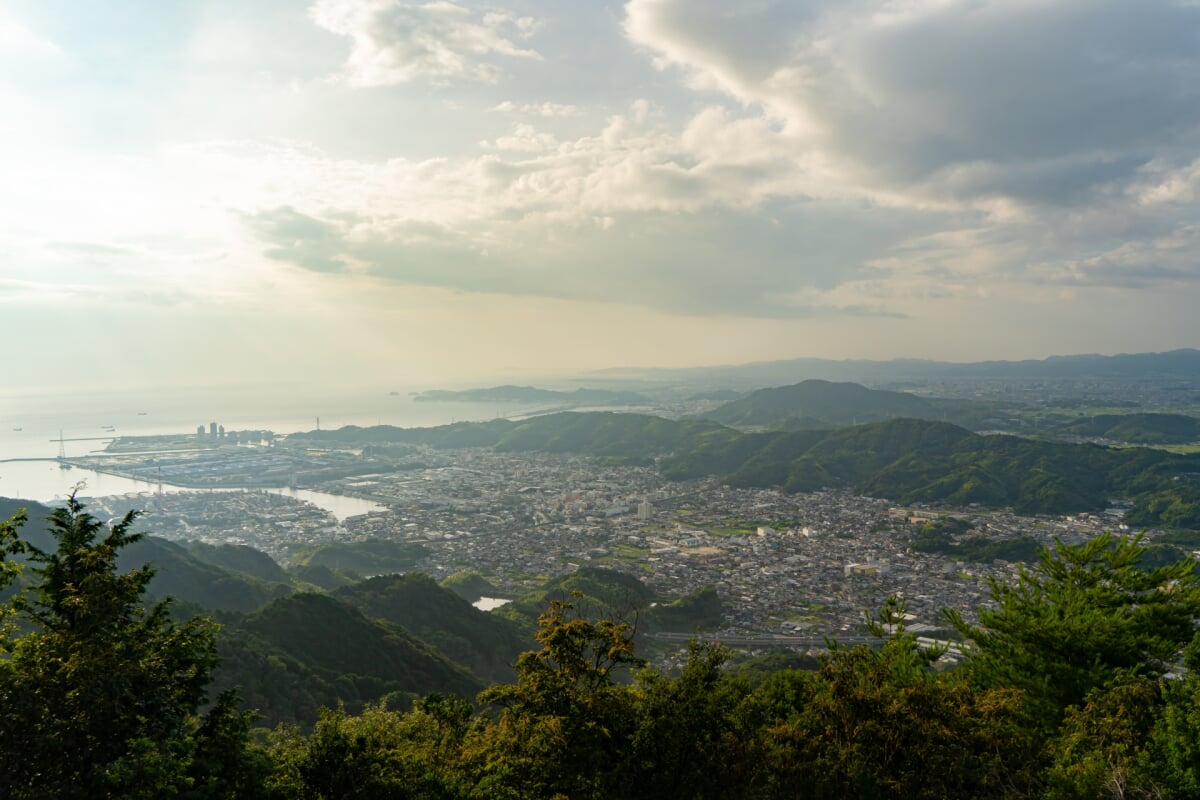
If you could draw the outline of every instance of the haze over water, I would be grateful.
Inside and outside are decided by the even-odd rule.
[[[84,393],[55,393],[0,396],[0,496],[18,497],[48,502],[66,495],[80,480],[86,478],[85,497],[153,491],[156,485],[77,469],[61,470],[53,461],[5,461],[9,459],[53,459],[58,455],[60,430],[67,457],[78,457],[100,452],[113,437],[189,433],[214,421],[230,430],[269,430],[282,435],[316,428],[331,429],[349,425],[369,426],[383,424],[405,427],[427,427],[465,420],[482,420],[536,411],[533,407],[499,404],[413,402],[409,389],[336,393],[292,392],[255,388],[236,390],[207,388],[190,390]]]

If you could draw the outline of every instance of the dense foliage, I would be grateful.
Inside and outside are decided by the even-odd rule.
[[[18,798],[268,798],[280,800],[363,798],[495,799],[704,798],[1194,798],[1200,790],[1200,641],[1200,579],[1191,560],[1146,569],[1142,540],[1103,535],[1078,546],[1057,545],[1009,582],[993,581],[978,626],[949,615],[965,642],[966,661],[957,669],[941,668],[942,647],[927,647],[903,631],[904,601],[893,598],[866,625],[880,636],[880,646],[832,647],[805,671],[782,669],[754,680],[725,667],[726,653],[717,645],[695,641],[676,676],[645,668],[635,649],[634,628],[612,611],[641,590],[600,571],[582,572],[564,597],[551,597],[538,622],[534,648],[516,657],[510,679],[483,689],[431,650],[414,662],[399,655],[411,645],[404,630],[329,596],[296,593],[237,623],[241,635],[258,637],[276,649],[261,667],[285,683],[296,652],[322,650],[324,660],[310,669],[333,690],[303,727],[283,724],[255,739],[233,693],[224,693],[203,710],[216,655],[213,624],[199,618],[173,620],[166,605],[142,602],[152,572],[144,566],[121,571],[117,555],[138,541],[131,515],[106,529],[73,500],[50,517],[53,550],[23,539],[20,516],[0,525],[0,581],[10,583],[25,569],[28,587],[0,609],[0,796]],[[361,583],[350,595],[386,618],[413,620],[405,603],[434,590],[470,606],[428,580],[390,578]],[[419,663],[434,672],[449,668],[447,688],[414,699],[399,691],[376,705],[361,704],[367,683]],[[679,608],[703,608],[712,599],[703,591]],[[606,596],[593,602],[581,594],[590,587]],[[358,671],[375,664],[376,679]]]
[[[1105,438],[1116,441],[1143,444],[1185,444],[1200,440],[1200,419],[1180,414],[1156,413],[1135,413],[1131,414],[1107,414],[1091,415],[1069,421],[1058,428],[1060,432],[1081,436]]]
[[[512,665],[530,643],[521,626],[511,620],[479,613],[470,603],[450,591],[440,590],[432,578],[418,573],[380,576],[334,591],[333,596],[351,604],[369,616],[401,627],[431,645],[451,660],[468,668],[471,672],[489,682],[503,682],[513,679]]]
[[[1041,441],[1002,435],[981,436],[945,423],[905,419],[829,431],[761,434],[723,441],[715,439],[697,449],[664,460],[662,467],[666,477],[680,479],[709,474],[721,474],[730,485],[750,487],[781,486],[785,491],[798,492],[840,487],[902,503],[939,502],[961,505],[1006,506],[1021,514],[1070,513],[1103,509],[1114,497],[1134,497],[1136,520],[1155,525],[1160,518],[1180,528],[1196,524],[1198,505],[1188,477],[1200,470],[1200,458],[1141,448],[1122,449]]]
[[[0,529],[0,557],[4,557],[3,577],[10,580],[16,570],[8,555],[23,554],[38,580],[31,594],[18,594],[5,612],[16,617],[25,633],[3,632],[0,666],[0,795],[11,798],[153,798],[176,794],[191,797],[229,796],[257,780],[245,742],[248,720],[236,713],[232,696],[225,696],[203,717],[198,713],[215,659],[213,623],[197,617],[178,624],[169,617],[166,601],[147,607],[141,601],[153,572],[146,567],[120,572],[116,554],[142,537],[130,530],[135,515],[129,514],[110,528],[89,516],[73,496],[49,517],[55,548],[45,550],[18,537],[19,517]]]

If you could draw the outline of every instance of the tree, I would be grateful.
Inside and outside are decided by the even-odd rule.
[[[614,681],[619,671],[644,664],[633,652],[633,628],[628,624],[612,620],[593,621],[573,614],[574,603],[555,600],[540,618],[537,639],[542,649],[523,653],[516,662],[517,684],[490,687],[479,695],[480,702],[503,706],[498,724],[487,732],[485,741],[476,742],[482,762],[477,797],[549,798],[561,795],[577,800],[612,796],[620,785],[619,764],[627,749],[627,741],[634,725],[630,690]]]
[[[634,694],[636,727],[630,742],[625,797],[634,800],[691,800],[728,798],[739,800],[754,797],[763,780],[762,755],[757,748],[760,717],[755,706],[749,702],[749,684],[722,671],[728,654],[718,644],[693,641],[689,644],[687,662],[677,679],[647,669],[639,675]]]
[[[405,713],[388,710],[384,704],[369,706],[359,715],[349,716],[341,706],[335,710],[324,709],[311,735],[304,737],[297,728],[282,726],[274,735],[273,753],[275,772],[269,781],[277,797],[289,800],[453,800],[466,797],[457,768],[458,750],[471,722],[471,704],[457,698],[432,695],[417,703],[413,711]]]
[[[21,565],[8,557],[11,555],[19,555],[24,553],[24,545],[19,536],[19,530],[27,518],[23,510],[7,521],[0,521],[0,593],[8,588],[21,572]],[[0,642],[7,642],[12,632],[11,619],[14,609],[9,605],[0,603]]]
[[[130,529],[137,515],[131,513],[109,528],[91,516],[72,493],[64,507],[55,510],[48,521],[56,547],[47,552],[15,536],[19,518],[5,525],[1,547],[8,553],[23,553],[38,581],[29,595],[18,595],[9,606],[28,633],[2,639],[7,658],[0,661],[0,795],[12,798],[158,798],[205,783],[210,777],[188,772],[199,743],[206,743],[209,758],[228,752],[232,735],[234,749],[245,746],[245,731],[227,698],[203,726],[197,715],[215,659],[213,623],[197,618],[179,624],[170,618],[166,600],[147,608],[141,601],[154,571],[147,566],[121,574],[117,568],[118,551],[142,537]],[[205,740],[220,735],[227,743]]]
[[[1052,762],[1045,774],[1046,789],[1043,796],[1048,800],[1096,800],[1100,798],[1160,798],[1164,796],[1146,766],[1150,753],[1147,748],[1162,712],[1164,688],[1158,680],[1123,672],[1117,674],[1112,682],[1090,692],[1082,706],[1070,708],[1066,713],[1058,736],[1049,743],[1048,752]],[[1194,797],[1194,793],[1182,796]]]
[[[967,668],[978,685],[1020,689],[1033,722],[1044,737],[1053,735],[1068,708],[1080,705],[1091,692],[1111,682],[1121,672],[1157,678],[1175,662],[1196,631],[1193,620],[1200,614],[1200,585],[1192,559],[1146,571],[1139,563],[1146,549],[1141,536],[1119,537],[1105,534],[1074,547],[1058,542],[1054,548],[1041,551],[1034,569],[1021,568],[1015,584],[990,580],[990,595],[995,607],[981,609],[979,625],[969,625],[955,612],[947,616],[962,635],[973,642]]]
[[[756,693],[767,715],[764,745],[771,783],[767,797],[847,798],[982,798],[1007,796],[1020,778],[1012,773],[1009,761],[1021,762],[1026,739],[1019,727],[1017,693],[1006,689],[976,689],[953,676],[937,673],[929,666],[943,651],[919,646],[914,637],[901,630],[875,649],[862,645],[851,648],[832,647],[817,672],[781,673],[765,682]],[[890,600],[869,626],[880,634],[884,625],[900,625],[904,604]]]

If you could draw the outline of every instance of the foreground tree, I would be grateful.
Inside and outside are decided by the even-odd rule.
[[[2,639],[6,658],[0,661],[0,796],[11,798],[156,798],[186,794],[193,797],[247,796],[256,772],[244,758],[248,719],[234,711],[232,698],[224,697],[205,720],[197,716],[215,659],[213,623],[197,618],[180,624],[169,618],[167,601],[145,608],[142,600],[153,572],[148,566],[121,574],[117,567],[118,551],[142,537],[131,531],[133,512],[109,528],[91,516],[72,493],[65,507],[56,509],[48,520],[56,548],[47,552],[17,537],[18,520],[4,529],[6,554],[23,554],[37,579],[30,596],[18,595],[10,604],[19,624],[30,632]],[[239,763],[244,776],[221,774],[221,767]]]
[[[387,709],[385,705],[369,706],[358,716],[347,715],[341,706],[336,710],[322,709],[320,718],[311,734],[305,737],[298,728],[282,726],[273,733],[271,752],[275,770],[268,780],[271,796],[280,800],[467,800],[467,789],[457,763],[463,740],[473,723],[471,704],[458,698],[432,694],[418,702],[407,714]]]
[[[688,659],[678,677],[669,677],[655,670],[642,671],[633,692],[636,727],[628,747],[627,764],[621,769],[628,782],[623,796],[632,800],[744,800],[760,796],[765,777],[764,756],[760,748],[759,728],[764,721],[757,705],[752,702],[749,685],[722,669],[728,655],[718,644],[694,641],[689,644]]]
[[[816,672],[785,672],[768,679],[756,693],[767,718],[764,740],[769,784],[765,797],[778,798],[907,800],[953,798],[998,798],[1012,796],[1025,781],[1013,766],[1021,764],[1029,743],[1022,730],[1018,693],[1009,689],[976,689],[955,676],[936,672],[930,667],[943,651],[920,646],[912,635],[901,632],[886,639],[881,647],[832,648]],[[900,625],[904,604],[889,600],[879,616],[867,622],[881,636],[885,625]]]
[[[561,796],[577,800],[618,796],[626,778],[620,768],[635,721],[630,690],[615,680],[620,672],[645,663],[634,655],[632,626],[613,620],[594,621],[574,614],[574,604],[555,600],[540,619],[536,638],[542,649],[523,653],[516,662],[517,684],[490,687],[479,695],[480,702],[503,707],[497,724],[467,745],[475,748],[477,782],[473,798],[552,798]]]
[[[1032,719],[1043,736],[1053,736],[1068,709],[1082,705],[1088,696],[1125,674],[1155,678],[1164,674],[1178,659],[1195,634],[1195,620],[1200,614],[1200,583],[1192,559],[1153,569],[1143,569],[1140,562],[1146,550],[1140,537],[1116,537],[1106,533],[1076,547],[1058,543],[1053,549],[1043,550],[1034,569],[1022,568],[1015,583],[990,580],[990,594],[995,607],[981,610],[979,626],[968,625],[957,613],[948,614],[952,623],[973,645],[967,668],[977,685],[1020,689]]]

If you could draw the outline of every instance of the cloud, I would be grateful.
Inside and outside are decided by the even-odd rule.
[[[577,105],[546,102],[531,104],[517,104],[511,101],[504,101],[488,109],[492,112],[505,113],[515,113],[545,117],[571,117],[580,115],[582,111]]]
[[[1164,153],[1194,152],[1200,120],[1200,6],[1164,0],[1132,4],[1118,0],[1047,0],[1043,2],[897,2],[873,0],[856,3],[768,0],[734,4],[711,0],[629,0],[624,29],[631,40],[654,55],[660,67],[681,67],[690,85],[720,91],[748,107],[756,107],[796,136],[800,151],[824,153],[842,183],[910,204],[937,200],[969,203],[999,196],[1030,204],[1085,204],[1091,192],[1132,178],[1143,163]]]
[[[310,9],[310,16],[317,25],[352,40],[351,52],[344,68],[344,76],[351,85],[362,87],[393,86],[420,78],[469,80],[493,83],[499,78],[502,69],[493,62],[495,57],[541,60],[537,52],[518,43],[536,31],[537,23],[532,17],[517,17],[501,12],[479,13],[460,5],[442,0],[420,4],[403,3],[396,0],[319,0]]]
[[[1094,255],[1040,265],[1034,273],[1037,280],[1050,284],[1085,287],[1097,286],[1127,289],[1143,289],[1157,287],[1175,287],[1200,283],[1200,225],[1193,224],[1176,229],[1168,235],[1151,240],[1129,241]]]
[[[343,271],[349,266],[344,256],[343,238],[344,228],[333,222],[318,219],[299,212],[290,206],[281,206],[246,215],[245,222],[258,238],[269,245],[264,254],[273,260],[287,262],[311,271],[334,273]]]
[[[482,142],[481,147],[486,150],[494,150],[528,152],[542,152],[554,149],[558,144],[557,139],[551,134],[543,131],[539,131],[533,126],[526,124],[517,124],[509,136],[499,137],[493,142]]]

